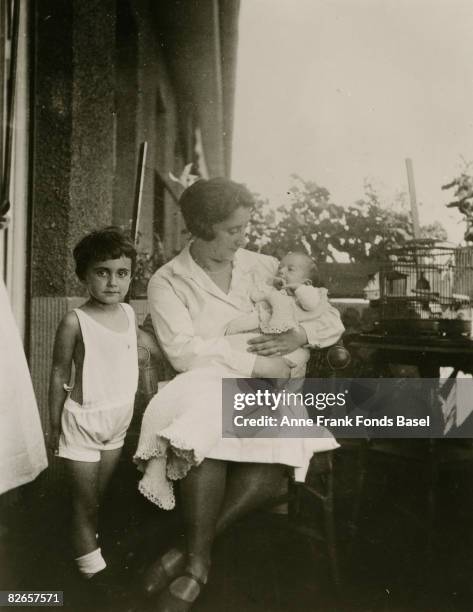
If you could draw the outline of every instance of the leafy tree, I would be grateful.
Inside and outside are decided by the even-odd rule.
[[[365,186],[365,194],[362,199],[347,207],[334,204],[327,189],[312,181],[306,181],[295,175],[290,191],[292,198],[290,206],[282,206],[274,211],[267,200],[258,199],[253,216],[248,248],[279,257],[288,250],[303,250],[319,261],[337,261],[337,254],[345,253],[351,262],[361,262],[383,257],[387,249],[400,246],[413,237],[411,220],[404,197],[400,196],[389,206],[383,206],[378,193],[368,182]],[[423,237],[445,240],[447,234],[439,222],[422,227]]]
[[[464,236],[466,241],[473,241],[473,180],[472,171],[473,163],[466,163],[465,161],[463,170],[459,176],[455,178],[449,183],[441,188],[447,190],[454,189],[454,199],[446,206],[449,208],[458,208],[459,212],[464,215],[466,223],[466,231]]]
[[[426,239],[428,238],[443,241],[447,241],[448,237],[447,233],[445,229],[439,221],[434,221],[433,223],[426,225],[421,226],[420,230],[421,232],[421,238]]]
[[[320,260],[328,260],[333,258],[330,245],[336,232],[341,233],[343,229],[344,208],[332,203],[328,190],[310,181],[303,181],[295,176],[290,191],[292,200],[290,206],[282,206],[276,209],[272,208],[267,200],[257,199],[257,205],[253,213],[248,248],[279,256],[283,253],[292,250],[304,250]]]

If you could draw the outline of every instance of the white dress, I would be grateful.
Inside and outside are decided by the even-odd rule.
[[[175,505],[171,481],[183,478],[191,467],[208,458],[241,462],[278,463],[294,467],[296,480],[304,480],[312,453],[337,448],[338,444],[327,430],[320,431],[321,438],[222,438],[222,378],[251,377],[256,356],[243,350],[250,335],[223,336],[230,321],[254,309],[250,294],[255,281],[263,283],[275,274],[279,262],[273,258],[241,249],[235,255],[230,291],[226,295],[193,260],[187,245],[178,256],[157,271],[150,281],[148,295],[153,323],[161,345],[175,369],[181,372],[154,397],[145,411],[135,460],[144,474],[139,486],[141,492],[160,507],[169,509]],[[338,311],[327,303],[327,310],[315,320],[302,322],[311,346],[328,347],[339,338],[343,331]]]
[[[0,494],[34,480],[40,472],[48,466],[43,435],[38,409],[20,336],[11,309],[7,293],[2,280],[0,279],[0,428],[1,435],[0,454]]]

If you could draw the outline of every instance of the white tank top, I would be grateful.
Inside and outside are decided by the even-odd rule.
[[[83,364],[82,381],[83,407],[97,409],[120,406],[129,403],[133,403],[138,383],[138,368],[137,339],[134,310],[127,304],[120,303],[128,319],[128,329],[124,332],[117,332],[109,329],[95,320],[81,309],[74,309],[80,324],[85,351]]]

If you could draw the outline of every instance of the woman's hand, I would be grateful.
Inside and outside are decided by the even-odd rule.
[[[271,334],[261,335],[248,341],[249,346],[248,351],[261,356],[279,356],[287,354],[306,344],[307,342],[307,336],[305,330],[300,326],[297,328],[291,329],[280,334]]]
[[[286,361],[281,357],[265,357],[257,356],[251,377],[254,378],[263,378],[286,379],[290,378],[290,368]]]

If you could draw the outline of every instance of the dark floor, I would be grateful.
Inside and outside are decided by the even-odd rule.
[[[193,609],[197,612],[280,612],[289,611],[356,612],[446,612],[473,610],[473,495],[472,470],[459,470],[441,479],[435,506],[435,523],[429,540],[427,527],[429,486],[424,468],[412,462],[371,463],[354,535],[352,520],[359,472],[357,447],[350,446],[337,451],[335,468],[338,547],[342,570],[342,585],[337,594],[330,573],[324,543],[313,546],[307,538],[287,530],[285,519],[266,514],[253,517],[233,528],[216,545],[211,580]],[[65,609],[71,612],[97,609],[69,562],[67,531],[67,491],[59,486],[48,492],[43,485],[39,496],[36,489],[24,492],[20,501],[4,513],[1,559],[3,573],[0,588],[64,590]],[[117,586],[130,595],[113,606],[117,611],[129,609],[129,599],[134,600],[136,612],[148,610],[132,594],[143,567],[171,542],[180,528],[178,513],[159,511],[135,492],[136,475],[132,466],[124,462],[112,485],[102,521],[102,545],[105,555],[117,573]]]

